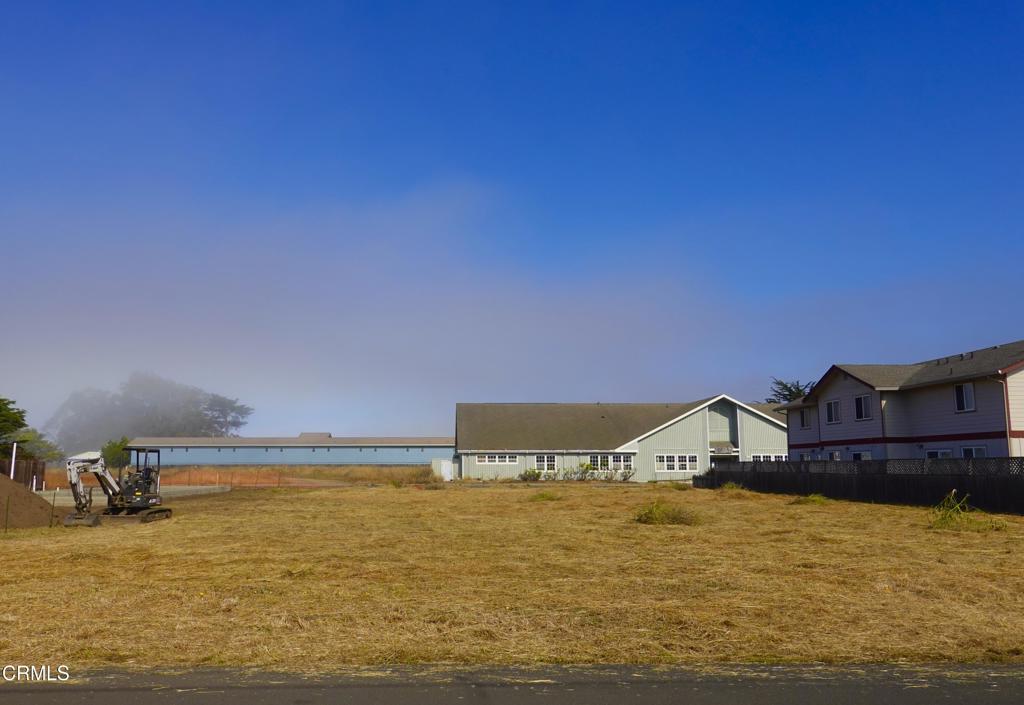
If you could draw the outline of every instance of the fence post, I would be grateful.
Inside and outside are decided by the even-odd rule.
[[[4,533],[6,534],[8,530],[9,522],[9,516],[11,497],[9,494],[6,499],[5,515],[4,524]]]

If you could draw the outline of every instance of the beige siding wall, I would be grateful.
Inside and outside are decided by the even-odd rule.
[[[822,442],[826,443],[831,440],[880,437],[882,433],[879,393],[850,376],[839,373],[835,378],[822,388],[815,391],[815,396],[819,399],[818,412],[818,420],[820,424]],[[871,394],[871,419],[855,420],[855,397],[864,394]],[[841,419],[839,423],[827,424],[826,408],[827,402],[833,400],[840,401]]]
[[[1024,431],[1024,370],[1007,376],[1006,380],[1008,392],[1008,399],[1011,423],[1011,429],[1019,431]]]
[[[741,408],[737,408],[739,427],[740,453],[740,461],[750,461],[753,454],[784,455],[788,453],[788,446],[786,430],[758,415]]]

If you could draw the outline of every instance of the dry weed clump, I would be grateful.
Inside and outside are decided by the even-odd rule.
[[[690,508],[672,504],[660,499],[656,500],[638,509],[634,516],[635,521],[642,524],[659,524],[695,526],[701,522],[700,515]]]
[[[975,509],[967,504],[968,496],[957,499],[956,490],[952,490],[933,510],[929,528],[939,530],[980,532],[1001,531],[1006,528],[1006,522],[1002,520]]]
[[[550,490],[542,490],[535,493],[526,498],[529,502],[541,502],[556,501],[561,499],[561,496]]]
[[[788,503],[794,505],[818,505],[818,506],[826,504],[829,500],[823,495],[816,493],[804,496],[798,496]]]

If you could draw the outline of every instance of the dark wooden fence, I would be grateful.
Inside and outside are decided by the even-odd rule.
[[[753,491],[806,495],[816,493],[832,498],[872,502],[924,505],[935,505],[954,489],[959,496],[969,495],[969,505],[992,511],[1024,514],[1024,458],[987,458],[983,459],[936,459],[924,460],[769,462],[717,463],[715,468],[693,479],[696,487],[716,488],[730,481]]]
[[[31,488],[34,476],[36,482],[36,489],[41,489],[45,470],[45,462],[43,461],[28,459],[16,459],[13,480]],[[11,462],[9,457],[5,458],[0,458],[0,472],[6,477],[11,478]]]

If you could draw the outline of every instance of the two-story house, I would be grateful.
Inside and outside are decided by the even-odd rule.
[[[790,460],[853,460],[915,458],[958,458],[1024,456],[1024,340],[983,349],[911,364],[836,364],[831,367],[805,397],[779,407],[788,413],[788,443]]]

